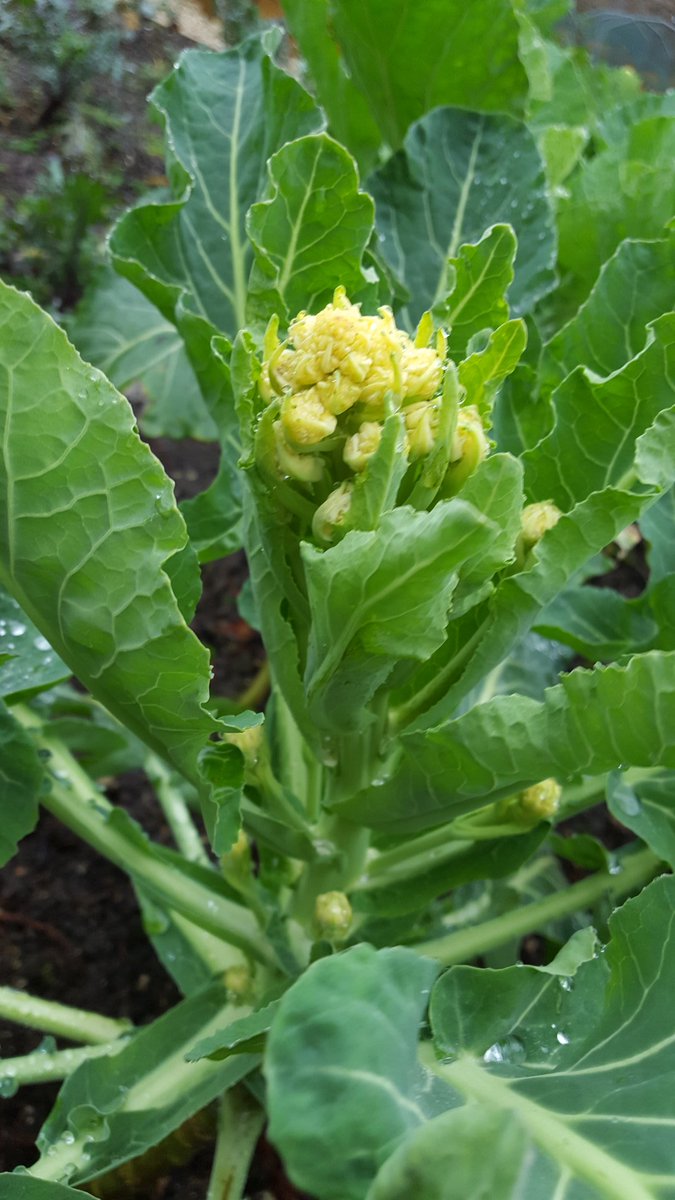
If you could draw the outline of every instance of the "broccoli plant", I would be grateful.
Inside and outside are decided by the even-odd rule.
[[[2,988],[0,1013],[75,1044],[0,1064],[4,1090],[45,1078],[65,1080],[29,1168],[1,1178],[7,1200],[62,1200],[147,1150],[217,1099],[220,1111],[209,1200],[240,1197],[263,1122],[293,1181],[321,1200],[549,1196],[650,1198],[675,1195],[670,1129],[674,1052],[670,1015],[675,845],[673,570],[673,97],[642,93],[633,74],[596,67],[548,37],[561,4],[352,2],[290,4],[288,23],[306,57],[313,95],[275,62],[278,38],[268,33],[221,54],[190,50],[153,96],[166,128],[171,195],[142,203],[119,221],[109,244],[122,289],[136,288],[181,341],[221,447],[221,470],[210,488],[178,509],[169,478],[138,434],[129,404],[30,298],[4,285],[0,294],[0,492],[2,857],[7,862],[43,806],[132,878],[152,946],[186,998],[143,1029]],[[244,611],[263,635],[272,687],[264,715],[209,693],[209,655],[189,627],[200,592],[199,565],[243,544],[251,571]],[[159,846],[103,793],[111,768],[143,767],[172,828],[176,850]],[[648,544],[650,583],[635,601],[584,583],[603,574],[603,552],[637,521]],[[125,324],[108,285],[68,329],[96,364],[96,330]],[[628,834],[619,852],[563,822],[604,802]],[[521,940],[532,933],[544,939],[539,965],[521,965]],[[164,397],[170,419],[193,397]],[[385,56],[380,36],[386,21],[395,33]]]

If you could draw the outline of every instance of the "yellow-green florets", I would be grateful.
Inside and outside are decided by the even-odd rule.
[[[424,470],[423,460],[433,453],[440,497],[453,495],[488,452],[489,445],[477,410],[461,403],[461,394],[448,388],[447,379],[455,368],[449,364],[445,384],[447,340],[443,331],[436,331],[430,312],[423,315],[414,338],[397,327],[392,311],[382,306],[376,315],[366,315],[338,287],[331,302],[316,314],[301,313],[289,323],[287,341],[279,342],[277,318],[271,321],[266,334],[258,388],[267,410],[261,415],[255,458],[273,485],[275,477],[305,485],[305,497],[295,502],[287,492],[292,512],[306,512],[308,490],[314,504],[312,531],[315,540],[328,546],[348,529],[355,492],[368,480],[371,460],[379,451],[387,418],[399,413],[396,452],[413,473]],[[410,496],[417,476],[407,476],[401,495]],[[443,481],[443,454],[448,473]]]

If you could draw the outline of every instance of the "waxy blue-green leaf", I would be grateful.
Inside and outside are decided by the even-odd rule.
[[[398,1140],[425,1120],[432,1094],[427,1091],[427,1078],[417,1062],[417,1030],[438,965],[403,948],[376,951],[362,944],[342,954],[316,962],[282,998],[270,1031],[264,1069],[268,1090],[271,1141],[280,1149],[293,1182],[324,1200],[362,1200],[375,1173]]]
[[[523,1131],[511,1114],[474,1105],[470,1108],[452,1109],[431,1120],[406,1139],[383,1165],[367,1194],[366,1200],[409,1200],[414,1195],[426,1200],[498,1200],[513,1200],[518,1186],[525,1140]]]
[[[182,619],[163,564],[186,543],[185,528],[174,502],[172,485],[156,459],[138,437],[131,408],[100,373],[84,364],[63,333],[28,297],[4,286],[0,291],[0,424],[4,430],[4,452],[0,461],[0,579],[61,658],[122,723],[184,774],[197,779],[196,756],[216,724],[202,706],[208,697],[209,657]]]
[[[149,401],[138,420],[145,435],[152,437],[215,439],[216,428],[205,407],[181,337],[176,329],[138,289],[110,268],[104,268],[66,324],[68,335],[84,358],[102,371],[118,389],[124,390],[137,381],[142,384]]]
[[[552,500],[565,511],[586,497],[611,485],[620,487],[634,483],[633,468],[637,441],[675,398],[672,381],[675,376],[675,314],[666,314],[652,323],[647,344],[639,354],[606,380],[596,381],[582,368],[577,369],[558,387],[553,397],[556,423],[550,434],[536,447],[523,455],[526,489],[533,500]],[[664,462],[655,473],[646,476],[639,459],[636,465],[638,475],[662,486],[672,479],[672,460]],[[670,454],[670,442],[663,443],[661,430],[657,437],[646,445],[642,452]]]
[[[33,741],[0,699],[0,866],[4,866],[13,856],[20,840],[34,829],[38,817],[39,799],[44,777],[43,765],[38,756]]]
[[[184,1056],[196,1040],[216,1031],[230,1017],[241,1015],[241,1009],[227,1006],[227,992],[222,984],[213,984],[183,1002],[131,1037],[117,1053],[84,1063],[63,1085],[55,1106],[37,1138],[41,1157],[31,1169],[36,1176],[79,1185],[145,1152],[258,1065],[255,1055],[239,1055],[219,1064],[209,1060],[188,1064]]]
[[[649,648],[657,631],[656,623],[640,600],[634,601],[627,600],[611,588],[573,586],[566,589],[547,606],[535,622],[535,629],[547,637],[563,643],[591,660],[608,660]]]
[[[382,253],[406,286],[411,298],[400,314],[405,324],[413,327],[424,310],[444,300],[451,284],[447,262],[454,260],[463,244],[480,240],[488,226],[507,222],[514,227],[518,245],[514,279],[507,298],[516,316],[525,312],[554,285],[555,237],[543,165],[532,134],[525,126],[505,116],[484,116],[450,108],[438,108],[410,127],[403,148],[372,176],[367,184],[376,201],[376,225],[382,237]],[[516,169],[508,173],[506,164],[515,160]]]
[[[364,707],[401,658],[426,659],[443,641],[453,592],[462,574],[462,566],[487,549],[497,533],[496,525],[464,500],[440,502],[430,513],[419,513],[405,506],[386,513],[375,531],[351,531],[335,546],[323,552],[303,543],[302,552],[312,619],[304,683],[312,719],[327,733],[360,727]]]
[[[374,119],[367,101],[348,74],[331,25],[330,0],[313,0],[310,5],[303,0],[284,0],[284,14],[289,31],[297,42],[304,60],[309,66],[313,87],[328,117],[332,134],[356,157],[362,173],[366,173],[376,162],[380,148],[381,133]]]
[[[523,452],[535,446],[550,432],[554,422],[553,406],[549,397],[540,395],[537,371],[527,362],[521,362],[505,381],[496,399],[492,415],[493,423],[491,436],[495,438],[499,449],[520,456]]]
[[[456,361],[463,359],[469,342],[473,336],[487,329],[496,329],[508,319],[509,312],[506,294],[513,280],[517,241],[512,227],[506,223],[489,228],[475,244],[469,243],[460,246],[455,256],[449,259],[447,267],[447,280],[448,294],[435,305],[434,314],[443,325],[449,328],[448,353]]]
[[[675,653],[650,652],[631,659],[628,665],[575,671],[544,693],[543,702],[512,696],[498,697],[441,726],[423,733],[404,734],[392,763],[394,773],[340,806],[342,813],[389,834],[403,834],[437,825],[551,776],[561,781],[579,774],[600,774],[623,765],[675,767],[675,748],[669,734],[675,720]]]
[[[661,771],[646,771],[640,779],[640,772],[618,771],[610,776],[607,785],[607,803],[610,811],[617,820],[645,841],[670,867],[675,867],[675,772]]]
[[[14,598],[0,588],[0,653],[5,661],[0,662],[0,697],[24,698],[49,688],[69,677],[70,671],[54,652],[49,643],[28,618]]]
[[[170,202],[142,204],[122,218],[114,232],[110,246],[117,265],[171,319],[182,325],[176,303],[208,320],[212,326],[233,336],[245,323],[247,282],[252,258],[245,231],[246,211],[264,193],[267,159],[286,142],[321,128],[322,118],[313,101],[296,81],[273,65],[266,38],[252,38],[235,49],[220,53],[198,50],[186,51],[173,73],[153,92],[153,102],[165,121],[174,198]]]
[[[297,139],[280,149],[269,161],[270,197],[251,206],[246,226],[255,257],[248,287],[247,313],[250,319],[264,325],[275,312],[284,323],[301,310],[316,311],[329,302],[336,286],[343,285],[351,299],[358,299],[370,282],[363,270],[363,257],[373,229],[374,209],[372,198],[360,190],[356,164],[348,152],[325,133]]]
[[[659,238],[672,214],[672,197],[675,186],[675,117],[659,116],[642,121],[632,126],[625,146],[610,146],[582,165],[569,182],[569,198],[561,201],[559,207],[560,267],[570,275],[562,291],[571,314],[587,296],[603,265],[624,238]]]
[[[510,0],[492,0],[489,7],[463,4],[460,0],[425,0],[424,5],[411,0],[370,0],[366,6],[357,0],[331,0],[332,25],[353,80],[362,92],[390,147],[399,148],[410,125],[427,112],[442,105],[457,105],[482,112],[523,111],[528,86],[526,75],[518,56],[519,29]]]
[[[647,325],[674,306],[673,278],[675,274],[675,231],[668,239],[653,241],[624,240],[603,266],[590,294],[575,316],[544,348],[541,364],[540,384],[546,389],[553,388],[580,364],[598,376],[605,378],[643,350],[647,339]]]
[[[603,957],[581,963],[568,983],[530,967],[513,967],[497,972],[455,967],[440,979],[433,992],[431,1012],[435,1039],[444,1060],[433,1068],[471,1110],[510,1113],[528,1138],[519,1160],[518,1188],[523,1200],[564,1194],[579,1200],[657,1200],[675,1195],[670,1097],[675,1079],[675,1045],[672,1034],[673,945],[675,882],[663,876],[609,918],[610,940]]]
[[[1,1173],[0,1178],[0,1187],[6,1200],[81,1200],[82,1192],[60,1184],[48,1182],[20,1175]]]
[[[515,370],[527,344],[527,330],[523,320],[512,320],[505,323],[492,332],[484,348],[473,353],[458,365],[459,379],[466,392],[467,403],[476,406],[485,424],[490,424],[492,408],[496,394],[506,378]]]

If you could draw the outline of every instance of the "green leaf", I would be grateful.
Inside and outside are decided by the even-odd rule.
[[[532,627],[538,614],[584,566],[592,556],[609,544],[628,524],[638,519],[654,500],[654,492],[648,492],[640,496],[609,489],[605,492],[593,494],[560,519],[557,525],[544,536],[522,571],[503,577],[488,603],[470,612],[449,628],[449,637],[442,654],[431,662],[435,675],[434,688],[427,702],[417,706],[409,729],[430,727],[441,723],[456,713],[459,705],[496,669],[500,667]]]
[[[427,1103],[434,1097],[425,1093],[427,1080],[417,1061],[417,1031],[437,965],[401,947],[378,952],[363,944],[339,955],[316,962],[282,998],[270,1032],[264,1068],[268,1089],[271,1140],[279,1149],[294,1183],[325,1200],[362,1200],[375,1173],[398,1140],[425,1120]]]
[[[153,92],[153,103],[164,118],[170,154],[170,174],[174,195],[170,202],[144,204],[122,217],[113,234],[111,248],[117,266],[181,329],[181,307],[208,320],[212,327],[232,335],[245,324],[246,290],[252,255],[244,232],[247,209],[263,194],[266,160],[287,141],[320,128],[323,120],[313,101],[294,79],[275,67],[268,52],[268,39],[252,38],[235,49],[221,53],[193,49],[183,54],[174,72]]]
[[[518,242],[514,279],[508,299],[516,315],[526,311],[552,287],[555,241],[544,170],[533,136],[525,126],[505,116],[485,116],[444,107],[431,112],[410,128],[403,148],[372,176],[368,184],[376,203],[376,223],[383,239],[381,252],[407,287],[411,300],[402,311],[403,322],[413,328],[423,311],[443,301],[449,289],[448,260],[454,260],[463,244],[481,239],[487,227],[506,222],[513,226]],[[516,159],[518,167],[508,176],[506,164]]]
[[[104,268],[79,304],[75,313],[65,324],[69,336],[85,360],[101,370],[118,389],[124,390],[133,383],[141,382],[150,402],[142,411],[140,424],[145,436],[158,437],[212,439],[216,436],[216,428],[204,405],[196,379],[187,357],[182,339],[176,329],[140,291],[110,268]]]
[[[547,79],[536,95],[531,92],[528,105],[528,122],[537,128],[559,125],[571,127],[586,127],[592,134],[602,136],[603,124],[608,114],[624,103],[633,100],[640,95],[641,82],[635,71],[622,69],[617,70],[600,63],[592,62],[586,50],[563,48],[550,39],[542,42],[545,55]]]
[[[596,381],[580,367],[562,383],[553,396],[557,424],[542,442],[523,456],[526,488],[532,499],[552,500],[564,511],[591,494],[610,485],[623,486],[627,476],[632,483],[637,439],[655,422],[669,398],[669,380],[675,372],[675,314],[666,314],[651,324],[648,342],[644,350],[606,380]],[[658,471],[649,475],[649,481],[660,484],[665,471],[669,483],[672,478],[672,462],[665,461]],[[661,433],[644,447],[660,453]],[[644,478],[644,466],[637,460],[637,474]]]
[[[332,29],[329,0],[314,0],[310,5],[303,0],[284,0],[284,15],[290,32],[299,45],[303,59],[307,62],[318,98],[329,118],[331,132],[357,159],[361,172],[365,173],[375,164],[380,146],[381,135],[367,101],[348,74]]]
[[[363,271],[363,257],[373,231],[374,209],[371,198],[360,190],[356,164],[349,153],[325,133],[301,138],[284,146],[269,160],[270,198],[253,205],[249,212],[246,228],[254,250],[254,263],[249,284],[247,309],[249,318],[264,325],[274,312],[287,321],[300,310],[316,311],[329,302],[336,286],[342,284],[351,298],[356,298],[370,284]]]
[[[206,1058],[216,1061],[221,1061],[232,1054],[248,1051],[251,1045],[255,1044],[256,1048],[263,1050],[266,1038],[281,1001],[275,1000],[250,1015],[234,1021],[225,1028],[197,1043],[186,1055],[186,1061],[193,1062]]]
[[[675,185],[675,118],[662,116],[641,121],[632,127],[625,146],[610,146],[581,166],[569,183],[569,198],[559,202],[559,264],[571,277],[564,290],[567,305],[572,312],[588,294],[603,264],[625,238],[656,239],[662,234],[664,225],[672,216],[672,196]]]
[[[477,1200],[512,1200],[517,1194],[525,1140],[524,1132],[510,1114],[473,1105],[443,1113],[408,1137],[384,1164],[367,1194],[366,1200],[408,1200],[415,1195],[426,1200]]]
[[[476,406],[485,423],[490,423],[492,407],[497,392],[503,382],[516,368],[527,344],[527,330],[523,320],[513,320],[503,324],[491,334],[485,348],[472,354],[459,364],[459,379],[466,391],[467,402]]]
[[[39,798],[43,783],[43,767],[31,739],[0,699],[0,866],[4,866],[13,856],[17,849],[19,841],[33,830],[38,818]]]
[[[410,125],[430,110],[443,105],[455,105],[484,112],[505,111],[522,112],[527,91],[527,77],[518,57],[518,25],[509,0],[492,0],[490,7],[463,4],[458,0],[426,0],[422,5],[409,0],[369,0],[367,6],[355,0],[334,0],[332,7],[333,26],[352,78],[365,97],[386,141],[394,148],[399,148]]]
[[[675,863],[675,773],[662,771],[648,772],[646,778],[637,779],[631,778],[635,773],[618,771],[609,777],[607,788],[607,802],[610,811],[616,819],[640,837],[661,857],[673,867]]]
[[[525,451],[535,446],[550,432],[554,422],[553,408],[549,397],[540,395],[538,374],[529,364],[521,362],[506,380],[496,399],[493,415],[493,434],[500,449],[519,456]]]
[[[47,641],[27,617],[13,597],[0,588],[0,648],[7,657],[0,665],[0,696],[16,699],[29,697],[69,677],[70,671],[54,652]]]
[[[402,507],[385,514],[376,531],[348,533],[337,545],[323,552],[303,542],[302,548],[309,602],[313,618],[308,645],[305,687],[312,718],[326,732],[358,728],[363,720],[363,708],[402,658],[424,659],[443,642],[451,598],[465,563],[484,550],[497,533],[495,524],[461,499],[439,503],[429,514]]]
[[[0,1173],[0,1186],[4,1197],[8,1200],[81,1200],[81,1192],[62,1185],[13,1174],[12,1175]]]
[[[527,1137],[518,1185],[523,1200],[567,1193],[582,1200],[606,1197],[615,1200],[653,1200],[675,1194],[672,1153],[672,1115],[669,1101],[675,1076],[674,1046],[670,1016],[674,979],[672,945],[675,909],[675,882],[663,876],[609,918],[611,938],[603,957],[581,964],[569,984],[529,967],[514,967],[498,972],[455,967],[440,979],[432,996],[432,1023],[439,1050],[446,1060],[433,1069],[466,1101],[468,1111],[499,1111],[512,1115]]]
[[[169,908],[168,903],[161,904],[136,882],[135,889],[141,911],[144,930],[162,964],[184,996],[189,996],[204,988],[216,978],[221,978],[228,967],[242,964],[242,953]]]
[[[244,779],[244,756],[236,746],[224,743],[206,745],[200,755],[200,767],[202,776],[211,784],[209,797],[202,806],[210,843],[216,855],[220,856],[229,850],[237,838],[241,826],[240,809]]]
[[[673,302],[672,276],[675,271],[675,231],[668,240],[650,241],[625,240],[621,242],[610,259],[604,264],[589,296],[576,315],[544,348],[541,365],[541,384],[544,389],[552,389],[581,363],[597,376],[606,377],[644,350],[648,325],[671,307]]]
[[[671,574],[675,574],[675,487],[668,490],[650,509],[641,520],[641,530],[648,543],[648,554],[650,573],[650,586]]]
[[[0,423],[4,428],[5,455],[0,466],[0,492],[5,519],[0,528],[0,579],[62,659],[122,723],[186,775],[198,781],[196,756],[216,724],[202,706],[208,697],[209,664],[207,652],[183,622],[163,566],[186,542],[185,528],[175,506],[171,484],[158,461],[138,437],[130,407],[100,373],[86,366],[54,323],[28,297],[4,286],[0,291],[0,325],[4,334],[0,359]]]
[[[657,631],[656,623],[640,601],[630,602],[610,588],[572,586],[564,591],[550,603],[536,620],[534,628],[545,636],[568,645],[578,653],[592,660],[606,660],[619,657],[623,654],[634,653],[649,646]]]
[[[627,665],[575,671],[545,693],[543,702],[512,696],[498,697],[427,733],[404,734],[392,775],[343,804],[340,811],[350,818],[395,835],[435,826],[551,776],[562,781],[578,774],[599,774],[623,765],[675,767],[675,750],[667,735],[675,720],[675,654],[652,652],[633,658]]]
[[[220,1064],[205,1060],[199,1063],[187,1063],[184,1056],[194,1042],[221,1027],[226,1016],[227,992],[221,984],[214,984],[179,1004],[130,1038],[118,1052],[84,1063],[63,1085],[59,1097],[38,1138],[41,1157],[32,1169],[38,1176],[44,1172],[66,1183],[81,1184],[136,1156],[157,1143],[255,1067],[258,1059],[249,1055],[236,1056]]]
[[[458,362],[465,357],[469,341],[477,334],[486,329],[496,329],[507,320],[509,313],[506,294],[513,280],[517,244],[514,232],[510,224],[492,225],[476,244],[468,243],[460,246],[456,256],[449,259],[447,269],[448,295],[437,303],[433,313],[443,325],[449,327],[448,354]]]
[[[583,126],[550,125],[542,127],[537,136],[537,144],[545,166],[547,178],[550,186],[555,193],[569,176],[579,161],[588,141],[588,129]]]

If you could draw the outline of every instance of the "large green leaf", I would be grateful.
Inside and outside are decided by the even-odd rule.
[[[264,193],[266,161],[285,142],[320,128],[323,120],[312,100],[296,81],[273,65],[265,39],[252,38],[234,50],[219,53],[197,50],[184,53],[175,71],[153,92],[153,102],[165,120],[174,197],[170,202],[145,204],[131,211],[118,223],[110,246],[119,267],[169,318],[181,324],[176,302],[231,336],[245,323],[247,281],[252,255],[246,239],[245,220],[248,209]]]
[[[325,133],[298,139],[279,150],[269,161],[270,198],[253,205],[249,213],[247,228],[255,256],[248,292],[248,311],[250,317],[263,323],[274,313],[288,319],[301,310],[315,311],[327,303],[338,285],[343,285],[351,298],[358,298],[368,283],[362,269],[362,260],[373,230],[374,210],[371,198],[361,191],[355,162],[346,150]]]
[[[550,434],[536,447],[524,454],[526,488],[532,499],[552,500],[565,511],[590,494],[611,485],[620,486],[627,476],[631,480],[637,439],[656,421],[659,415],[675,398],[672,380],[675,375],[675,314],[667,314],[652,322],[647,347],[620,370],[603,381],[596,381],[581,367],[565,380],[553,395],[556,423]],[[672,461],[668,478],[672,480]]]
[[[476,406],[485,424],[490,424],[493,404],[498,391],[504,381],[515,369],[525,349],[527,341],[527,332],[523,320],[511,320],[498,327],[490,336],[484,348],[469,355],[459,366],[459,379],[466,392],[467,402]]]
[[[0,588],[0,654],[6,661],[0,661],[0,696],[17,699],[26,697],[46,689],[68,678],[70,671],[54,652],[49,643],[28,618],[14,598]]]
[[[464,243],[478,242],[488,226],[506,222],[512,225],[518,241],[514,280],[508,296],[516,315],[526,311],[553,286],[554,235],[543,166],[532,134],[525,126],[507,117],[479,115],[449,108],[439,108],[417,122],[407,133],[404,148],[370,178],[369,187],[376,201],[377,225],[383,239],[382,252],[408,289],[411,299],[402,314],[406,324],[413,325],[424,310],[444,300],[453,283],[454,264],[449,276],[447,260],[454,260]],[[515,161],[516,167],[509,173],[508,164]]]
[[[294,1183],[325,1200],[361,1200],[377,1169],[399,1139],[426,1119],[427,1105],[434,1102],[416,1055],[417,1030],[438,965],[399,947],[378,952],[363,944],[342,954],[316,962],[282,998],[270,1031],[264,1069],[267,1080],[271,1139],[278,1146]]]
[[[545,693],[541,703],[522,696],[497,697],[436,729],[402,736],[400,750],[392,762],[393,772],[340,807],[346,816],[395,835],[434,826],[551,776],[563,780],[581,774],[599,774],[623,765],[675,767],[675,748],[668,734],[675,721],[675,654],[653,652],[634,657],[627,665],[575,671]]]
[[[546,636],[564,643],[591,660],[616,658],[649,647],[657,631],[657,624],[640,601],[628,601],[611,588],[573,586],[564,591],[550,603],[536,620],[535,628]]]
[[[522,112],[527,91],[527,78],[518,56],[519,27],[509,0],[491,0],[490,5],[466,5],[459,0],[426,0],[422,5],[414,0],[370,0],[366,5],[356,0],[332,0],[333,26],[352,77],[365,96],[386,140],[394,149],[400,146],[411,123],[440,105],[456,105],[484,112],[505,111]]]
[[[195,376],[187,357],[182,339],[176,329],[140,291],[110,268],[105,268],[85,295],[75,313],[66,323],[68,335],[86,360],[99,368],[120,391],[137,381],[143,384],[149,402],[139,419],[146,436],[189,437],[213,440],[217,429],[205,408]]]
[[[559,210],[560,266],[571,275],[563,294],[572,313],[587,295],[602,265],[624,238],[658,238],[672,215],[672,197],[675,184],[675,117],[660,116],[641,121],[632,127],[625,146],[613,144],[584,164],[569,181],[569,198],[561,202]]]
[[[0,699],[0,866],[4,866],[13,856],[21,839],[32,831],[37,821],[40,793],[43,783],[43,766],[31,739]]]
[[[364,707],[401,658],[425,659],[443,642],[452,594],[465,567],[468,574],[473,558],[484,554],[497,534],[497,526],[471,505],[460,499],[440,503],[429,513],[419,513],[406,507],[385,513],[376,531],[351,531],[336,546],[322,552],[305,543],[302,549],[312,619],[304,684],[312,717],[327,733],[360,727]]]
[[[363,174],[375,164],[380,146],[381,134],[371,112],[367,101],[348,74],[331,25],[329,0],[314,0],[308,5],[305,0],[284,0],[284,13],[289,30],[298,43],[303,57],[309,66],[316,93],[329,118],[331,132],[356,158]]]
[[[26,296],[4,286],[0,291],[0,423],[4,431],[0,478],[3,518],[0,528],[0,580],[69,667],[119,720],[182,772],[196,778],[196,756],[216,724],[201,706],[208,697],[209,657],[183,621],[163,566],[185,545],[185,529],[174,502],[171,484],[159,463],[137,436],[132,410],[102,375],[84,364],[61,330]]]
[[[628,902],[609,919],[611,938],[603,956],[580,964],[570,980],[522,965],[498,972],[455,967],[439,980],[432,995],[431,1017],[438,1054],[444,1056],[434,1069],[467,1104],[466,1112],[509,1114],[527,1139],[524,1146],[512,1141],[504,1166],[518,1169],[518,1193],[525,1200],[567,1195],[579,1200],[658,1200],[675,1195],[672,1143],[672,1090],[675,1079],[675,1047],[671,1020],[674,974],[675,882],[665,877],[650,885],[638,898]],[[470,1195],[482,1168],[477,1164],[466,1194]],[[427,1145],[430,1160],[443,1153],[443,1147]],[[439,1133],[447,1140],[451,1126],[441,1126]]]
[[[250,1071],[257,1063],[255,1056],[239,1055],[219,1064],[209,1060],[187,1063],[184,1056],[196,1041],[214,1032],[244,1011],[227,1005],[227,992],[222,984],[213,984],[183,1002],[126,1041],[117,1053],[84,1063],[63,1085],[55,1106],[37,1138],[41,1157],[31,1169],[35,1176],[75,1184],[97,1177],[154,1145]]]
[[[648,324],[673,307],[673,276],[675,272],[675,230],[668,240],[650,241],[624,240],[603,266],[591,292],[577,314],[544,348],[541,366],[541,384],[551,389],[581,363],[597,376],[608,376],[644,349]]]

